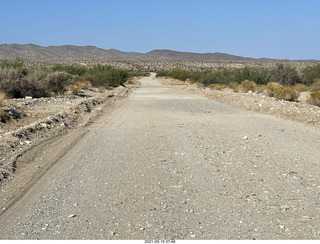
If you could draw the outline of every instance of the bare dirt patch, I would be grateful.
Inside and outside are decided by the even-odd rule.
[[[268,97],[267,95],[255,93],[251,91],[244,93],[240,92],[236,93],[232,89],[228,88],[221,90],[217,90],[205,87],[200,87],[194,84],[173,79],[158,78],[164,85],[181,89],[219,101],[234,106],[243,108],[247,110],[251,110],[259,113],[273,115],[282,118],[313,125],[320,126],[320,107],[305,103],[309,96],[308,92],[301,92],[298,102],[291,102],[283,100],[278,100],[272,97]]]

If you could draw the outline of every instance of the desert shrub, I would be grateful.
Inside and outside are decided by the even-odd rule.
[[[298,83],[294,85],[293,88],[294,89],[299,92],[307,91],[308,89],[309,88],[305,85],[301,83]]]
[[[246,93],[251,90],[251,91],[255,91],[257,86],[255,82],[247,80],[243,81],[236,89],[239,91]]]
[[[281,85],[281,84],[274,82],[269,82],[266,87],[267,95],[271,97],[274,97],[280,100],[281,99],[287,100],[290,101],[295,101],[297,100],[299,96],[299,92],[290,87]]]
[[[273,97],[275,95],[276,91],[280,86],[281,88],[281,84],[280,84],[276,82],[269,82],[266,86],[266,90],[267,96]]]
[[[92,87],[91,82],[89,81],[79,81],[75,82],[75,83],[68,86],[67,89],[73,93],[74,94],[76,94],[82,90],[88,89]]]
[[[314,83],[309,87],[309,91],[320,91],[320,80]]]
[[[320,106],[320,91],[317,91],[310,93],[310,97],[307,101],[308,103],[313,105]]]
[[[0,120],[2,120],[4,115],[4,112],[2,108],[3,106],[3,101],[5,100],[6,96],[6,94],[2,91],[0,89]]]
[[[302,82],[307,85],[310,85],[320,79],[320,64],[318,64],[316,65],[307,67],[302,70]]]
[[[156,72],[156,77],[163,77],[168,76],[168,71],[164,70],[160,70]]]
[[[286,86],[280,86],[276,88],[274,97],[280,100],[283,99],[283,100],[292,101],[297,101],[297,100],[299,96],[299,92],[290,87]]]
[[[84,66],[72,65],[66,65],[58,64],[54,64],[51,68],[52,71],[55,72],[64,72],[72,75],[76,75],[81,76],[85,74],[88,70],[88,68]]]
[[[0,89],[6,93],[8,97],[13,98],[20,98],[24,97],[24,90],[27,89],[28,91],[27,87],[26,80],[25,80],[27,73],[25,70],[21,69],[5,68],[1,68],[3,69],[0,69]]]
[[[239,83],[234,81],[230,81],[232,82],[229,82],[228,86],[235,91],[239,85]]]
[[[173,78],[178,79],[182,81],[186,81],[189,77],[189,72],[180,68],[174,68],[168,71],[168,76],[172,77]]]
[[[56,94],[62,94],[66,91],[68,86],[72,83],[73,77],[74,76],[70,74],[65,72],[55,72],[48,75],[45,80],[48,86],[48,89]]]
[[[266,84],[271,81],[270,80],[271,74],[269,70],[264,68],[255,68],[243,67],[245,68],[238,69],[234,71],[234,80],[238,82],[239,83],[241,83],[246,80],[250,80],[255,82],[257,84]]]
[[[134,81],[133,77],[131,77],[127,80],[126,84],[131,85],[135,84],[134,83]]]
[[[98,92],[101,93],[105,92],[106,88],[104,86],[100,86],[99,88],[98,86]]]
[[[267,85],[257,85],[255,91],[257,93],[264,93],[267,89]]]
[[[5,100],[6,96],[5,92],[4,92],[0,90],[0,107],[4,106],[3,105],[3,101]]]
[[[188,78],[191,82],[195,82],[199,81],[203,72],[195,71],[193,72],[189,72]]]
[[[201,73],[200,76],[199,81],[205,85],[207,86],[211,84],[228,84],[232,79],[232,78],[230,74],[231,73],[226,70],[221,70],[217,71],[206,71]]]
[[[115,87],[120,85],[124,85],[124,83],[128,80],[130,76],[129,71],[125,70],[111,68],[109,72],[106,73],[107,78],[110,86]]]
[[[24,61],[22,59],[16,58],[14,61],[4,60],[1,62],[0,63],[0,68],[5,69],[11,68],[16,69],[22,69],[24,65]]]
[[[25,76],[25,82],[26,86],[24,91],[22,92],[24,96],[30,96],[38,98],[42,97],[46,97],[50,95],[49,92],[48,83],[46,79],[49,73],[45,71],[41,70],[37,70]]]
[[[300,78],[296,69],[288,64],[278,64],[277,63],[276,68],[273,69],[272,74],[272,80],[278,82],[283,85],[293,85],[297,83],[300,83]]]

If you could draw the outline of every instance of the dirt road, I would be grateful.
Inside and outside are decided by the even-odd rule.
[[[0,239],[191,239],[320,239],[320,132],[318,128],[247,111],[185,92],[161,86],[155,78],[149,77],[141,79],[141,85],[123,104],[88,127],[89,131],[36,183],[10,208],[0,216]],[[47,156],[45,151],[32,160]],[[54,146],[63,149],[65,142]]]

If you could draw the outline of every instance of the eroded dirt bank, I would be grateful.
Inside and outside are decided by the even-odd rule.
[[[6,123],[2,123],[0,129],[0,185],[14,177],[14,175],[23,165],[17,163],[17,159],[23,156],[27,151],[32,149],[37,146],[58,136],[66,134],[75,128],[84,127],[99,117],[103,112],[125,98],[131,93],[136,86],[132,85],[125,87],[120,87],[100,93],[96,91],[87,91],[81,96],[77,96],[73,95],[49,98],[31,99],[33,98],[6,100],[6,108],[15,111],[20,111],[19,119],[11,119]]]

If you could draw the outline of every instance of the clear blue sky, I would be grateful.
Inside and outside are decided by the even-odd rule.
[[[92,45],[106,49],[115,48],[124,51],[148,52],[154,49],[171,49],[180,51],[201,52],[224,52],[240,56],[298,59],[320,59],[320,0],[174,0],[30,0],[0,0],[0,44],[19,43],[19,44],[32,43],[43,46],[68,44],[77,45]]]

